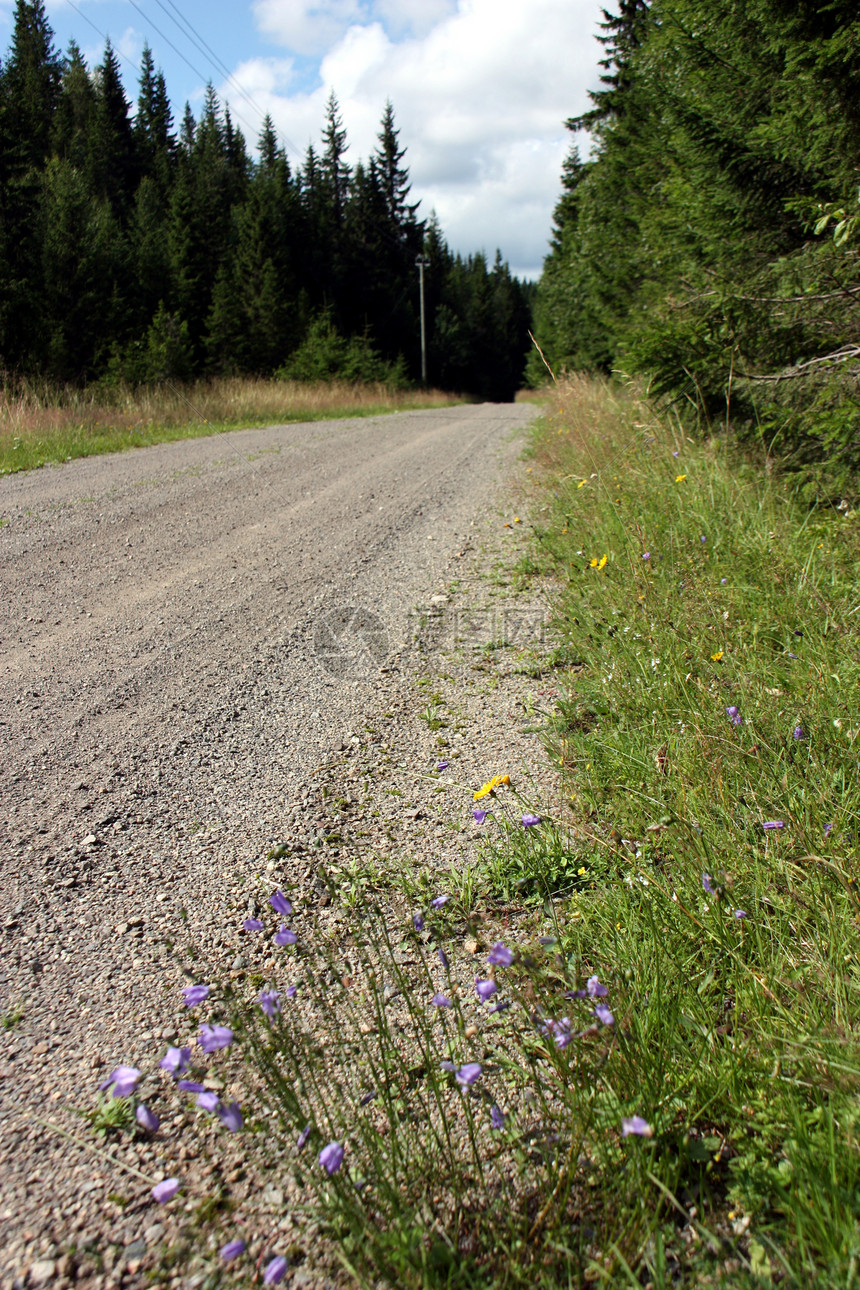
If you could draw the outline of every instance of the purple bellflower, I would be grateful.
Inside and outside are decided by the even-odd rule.
[[[514,960],[513,952],[502,942],[497,942],[492,946],[487,958],[488,964],[492,966],[502,966],[507,967],[511,966]]]
[[[192,1008],[197,1006],[208,998],[210,991],[210,987],[204,984],[198,984],[183,988],[182,992],[186,1008]]]
[[[229,1047],[233,1041],[233,1033],[230,1028],[217,1025],[205,1025],[200,1027],[199,1043],[204,1052],[208,1054]]]
[[[180,1189],[180,1184],[178,1179],[173,1178],[164,1180],[153,1187],[151,1193],[154,1198],[160,1205],[168,1202],[174,1198]]]
[[[285,917],[289,916],[292,912],[292,904],[279,889],[269,898],[269,903],[275,911],[277,913]]]
[[[338,1172],[342,1165],[345,1153],[342,1145],[338,1141],[333,1141],[323,1148],[318,1157],[318,1161],[321,1166],[330,1176]]]

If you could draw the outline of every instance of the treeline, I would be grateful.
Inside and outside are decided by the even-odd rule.
[[[596,148],[586,162],[573,148],[563,169],[563,190],[536,303],[536,334],[553,367],[617,369],[648,374],[654,393],[694,412],[705,425],[727,425],[742,436],[753,436],[822,492],[856,491],[860,446],[860,13],[855,0],[652,0],[621,0],[617,14],[605,11],[601,31],[603,76],[590,110],[567,125],[590,131]]]
[[[198,120],[189,108],[176,129],[165,82],[147,47],[143,54],[136,111],[126,98],[116,55],[108,43],[101,66],[89,69],[75,43],[60,57],[41,1],[16,0],[12,45],[0,72],[0,366],[10,375],[37,375],[61,382],[145,381],[240,373],[416,381],[421,374],[417,255],[424,254],[429,381],[496,401],[512,398],[522,378],[528,339],[527,292],[499,257],[452,255],[435,220],[418,220],[391,105],[386,105],[375,152],[368,162],[348,165],[346,135],[334,94],[329,99],[320,148],[311,148],[294,171],[267,117],[253,158],[242,135],[210,85]]]

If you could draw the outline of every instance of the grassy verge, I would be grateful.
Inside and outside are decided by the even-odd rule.
[[[340,417],[368,416],[399,410],[445,406],[458,400],[439,391],[395,391],[383,385],[361,386],[331,383],[313,385],[257,378],[235,378],[199,381],[187,386],[168,384],[134,389],[122,386],[84,390],[27,387],[0,392],[0,475],[71,459],[254,426]]]
[[[506,852],[530,879],[571,892],[558,921],[564,957],[599,965],[602,978],[622,985],[626,1005],[617,1011],[618,1039],[600,1075],[653,1126],[649,1220],[630,1268],[656,1286],[707,1277],[744,1285],[779,1279],[785,1284],[848,1285],[858,1272],[860,1201],[858,999],[860,972],[858,925],[858,658],[856,644],[858,522],[853,514],[810,512],[756,466],[731,457],[721,443],[693,444],[635,402],[583,381],[562,390],[533,442],[533,469],[545,508],[536,534],[543,571],[554,575],[564,695],[546,739],[569,787],[569,816],[541,824],[543,846]],[[674,1171],[671,1195],[657,1184]]]

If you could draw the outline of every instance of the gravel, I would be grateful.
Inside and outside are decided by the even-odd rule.
[[[467,864],[480,834],[468,811],[472,789],[495,772],[534,762],[534,683],[505,668],[500,636],[533,647],[545,611],[482,577],[518,534],[496,517],[500,485],[515,467],[519,435],[535,408],[487,405],[234,433],[72,463],[0,480],[3,613],[0,730],[6,811],[2,827],[0,1009],[0,1138],[3,1159],[0,1272],[6,1285],[142,1286],[154,1260],[185,1245],[193,1252],[163,1284],[202,1285],[208,1264],[195,1261],[192,1222],[199,1201],[221,1188],[247,1207],[246,1240],[272,1243],[288,1223],[289,1185],[278,1180],[264,1206],[236,1143],[150,1074],[167,1044],[192,1042],[196,1018],[181,1005],[180,988],[191,980],[242,975],[259,957],[241,928],[281,876],[319,914],[330,901],[317,867],[343,861],[354,851],[440,867]],[[141,1094],[157,1094],[162,1127],[156,1139],[109,1141],[95,1154],[93,1133],[74,1111],[92,1109],[97,1084],[121,1061],[147,1071]],[[166,1207],[151,1200],[152,1184],[181,1173],[188,1191]],[[294,1284],[326,1285],[313,1269],[293,1273]]]

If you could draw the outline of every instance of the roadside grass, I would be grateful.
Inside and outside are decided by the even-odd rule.
[[[0,391],[0,475],[82,457],[208,435],[238,428],[346,417],[371,416],[393,411],[446,406],[462,400],[439,391],[401,391],[381,385],[356,385],[344,383],[305,384],[261,378],[222,378],[188,384],[170,383],[141,387],[97,385],[83,390],[42,386],[29,382]]]
[[[535,801],[503,772],[475,790],[470,809],[487,834],[483,864],[435,886],[404,868],[399,888],[365,866],[329,875],[333,922],[293,907],[287,890],[272,891],[261,915],[243,921],[253,970],[245,983],[201,983],[185,993],[188,1006],[204,1009],[199,1048],[172,1049],[139,1089],[157,1107],[170,1080],[206,1114],[268,1149],[276,1171],[294,1174],[302,1204],[357,1285],[413,1288],[636,1286],[852,1286],[860,1263],[860,1059],[857,1037],[860,960],[857,836],[858,661],[853,631],[858,565],[858,524],[853,514],[809,512],[753,463],[730,456],[722,443],[693,444],[632,396],[590,380],[565,385],[530,443],[535,572],[555,587],[555,645],[545,660],[562,695],[543,730],[564,791],[556,802]],[[239,1227],[226,1248],[238,1278],[255,1258],[268,1285],[287,1277],[290,1252],[244,1246]],[[244,1058],[245,1107],[220,1102],[212,1072],[230,1081],[233,1043]],[[118,1067],[121,1096],[142,1074]],[[162,1183],[168,1204],[183,1183]]]
[[[564,694],[546,731],[547,748],[562,772],[569,805],[527,833],[506,827],[504,878],[522,868],[547,896],[572,891],[557,913],[559,943],[564,956],[597,964],[606,981],[623,982],[628,1006],[616,1020],[627,1045],[614,1050],[601,1077],[639,1088],[642,1114],[655,1126],[654,1157],[678,1159],[677,1189],[662,1208],[654,1183],[652,1220],[635,1262],[655,1284],[694,1283],[703,1252],[714,1249],[714,1276],[780,1279],[785,1284],[847,1285],[858,1275],[860,1196],[858,850],[858,685],[860,674],[855,625],[860,546],[857,515],[808,509],[756,464],[732,455],[720,440],[696,445],[634,397],[578,379],[565,386],[532,440],[531,457],[543,510],[534,533],[544,572],[556,580],[556,637],[578,666],[555,673]],[[678,1214],[692,1211],[709,1236],[685,1247],[677,1238]]]

